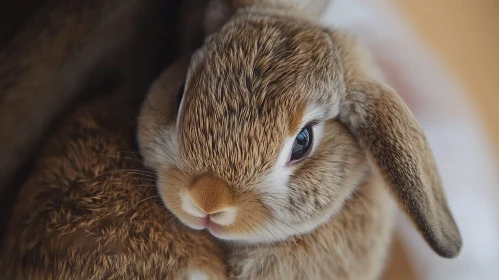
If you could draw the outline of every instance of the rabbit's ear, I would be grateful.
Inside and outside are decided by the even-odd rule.
[[[451,258],[456,256],[459,252],[462,244],[460,233],[449,209],[433,155],[421,128],[409,109],[394,90],[376,81],[352,82],[348,87],[348,92],[341,104],[339,118],[360,141],[370,154],[374,160],[399,204],[410,217],[427,242],[437,254],[443,257]]]

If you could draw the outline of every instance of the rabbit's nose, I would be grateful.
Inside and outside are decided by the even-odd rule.
[[[215,214],[223,212],[232,206],[232,195],[228,185],[226,182],[218,178],[208,175],[204,175],[195,180],[191,186],[189,192],[192,200],[197,207],[206,214]]]

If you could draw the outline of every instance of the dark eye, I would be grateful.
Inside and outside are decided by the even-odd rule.
[[[308,125],[299,132],[294,141],[291,154],[290,164],[297,162],[306,157],[310,152],[312,148],[313,144],[313,129],[312,125]]]

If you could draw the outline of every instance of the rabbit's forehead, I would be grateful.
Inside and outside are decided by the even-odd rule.
[[[206,89],[189,89],[186,93],[180,119],[180,129],[181,153],[185,160],[189,161],[189,165],[198,167],[197,172],[212,172],[219,176],[231,181],[255,179],[274,165],[283,144],[290,133],[290,125],[299,126],[304,112],[302,105],[297,105],[289,100],[269,99],[260,103],[245,94],[238,94],[236,89],[214,98],[211,94],[203,93],[196,93],[196,91]]]
[[[194,58],[189,73],[189,85],[193,91],[189,93],[199,100],[199,95],[206,95],[209,100],[218,102],[221,107],[248,106],[261,109],[262,114],[277,114],[279,110],[294,116],[312,103],[316,105],[322,104],[326,107],[332,108],[339,102],[339,96],[345,93],[344,65],[338,50],[338,42],[334,42],[328,32],[319,26],[278,16],[254,16],[237,18],[228,24],[218,33],[210,38]],[[297,122],[290,119],[290,127]]]

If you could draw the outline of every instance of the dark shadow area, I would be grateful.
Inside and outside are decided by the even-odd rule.
[[[159,7],[154,7],[153,16],[137,18],[137,34],[149,33],[155,39],[143,41],[139,35],[133,43],[137,45],[137,49],[145,49],[153,53],[155,63],[138,63],[129,67],[135,67],[134,71],[143,71],[147,74],[124,91],[126,96],[117,99],[116,107],[125,107],[130,112],[130,116],[123,116],[123,121],[135,126],[138,109],[148,88],[164,67],[173,61],[178,55],[178,13],[181,4],[181,0],[170,0],[168,1],[160,1]],[[114,69],[108,65],[91,72],[91,77],[86,77],[94,82],[80,89],[79,97],[59,115],[56,121],[38,144],[34,152],[11,180],[9,186],[0,196],[0,240],[2,240],[9,221],[9,217],[17,199],[18,191],[29,176],[34,165],[34,161],[38,156],[45,141],[55,128],[58,127],[68,113],[73,111],[76,106],[89,102],[103,94],[125,88],[129,83],[123,69]],[[65,5],[65,0],[39,0],[17,1],[8,0],[0,2],[0,48],[14,38],[28,23],[33,17],[42,14],[49,15],[51,10],[56,9],[60,5]],[[132,53],[124,53],[121,59],[125,60],[140,54]],[[155,45],[147,46],[150,41],[159,42],[159,46]],[[109,38],[112,40],[112,33]],[[135,139],[134,135],[131,139]]]

